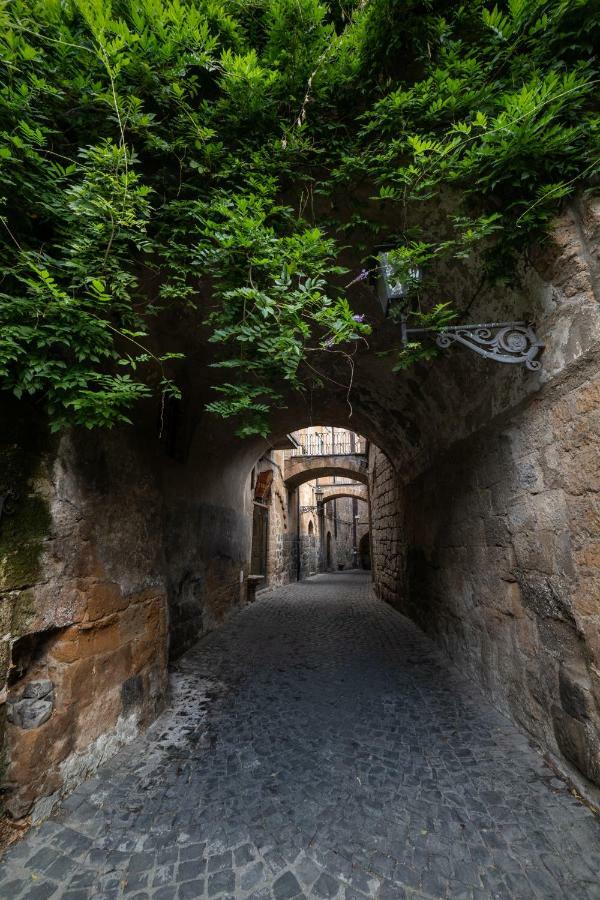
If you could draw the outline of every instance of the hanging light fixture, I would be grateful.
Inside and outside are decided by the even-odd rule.
[[[533,323],[527,323],[522,321],[451,325],[441,328],[411,327],[408,322],[408,311],[404,310],[400,317],[402,345],[406,346],[412,339],[429,334],[435,337],[437,347],[445,350],[455,343],[459,343],[485,358],[507,364],[521,364],[531,371],[538,371],[542,363],[536,358],[544,347],[535,332]],[[393,261],[393,253],[396,248],[388,246],[377,249],[376,284],[377,294],[386,318],[394,302],[407,297],[411,286],[421,281],[423,272],[417,267],[408,268],[404,276],[399,275]]]
[[[390,255],[394,248],[387,248],[381,248],[377,254],[376,282],[378,295],[384,314],[388,316],[390,306],[393,301],[404,298],[408,293],[410,284],[421,280],[421,270],[415,266],[408,269],[408,279],[399,276]]]

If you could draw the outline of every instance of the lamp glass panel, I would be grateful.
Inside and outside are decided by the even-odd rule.
[[[389,253],[383,252],[379,255],[380,269],[380,277],[384,284],[385,293],[389,299],[395,299],[404,296],[405,292],[405,285],[395,276],[394,267],[389,260]]]

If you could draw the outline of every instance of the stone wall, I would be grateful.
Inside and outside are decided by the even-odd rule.
[[[371,443],[369,450],[369,488],[371,507],[371,563],[375,591],[379,597],[394,606],[402,605],[404,596],[406,556],[404,522],[403,486],[393,465],[386,455]]]
[[[297,564],[298,544],[296,529],[296,512],[293,495],[288,493],[283,480],[283,471],[284,457],[282,451],[275,451],[272,455],[273,482],[269,502],[269,535],[266,585],[270,587],[287,584],[297,579]]]
[[[301,534],[299,538],[300,572],[300,580],[322,571],[323,566],[319,536],[316,534]]]
[[[156,715],[164,700],[166,684],[166,593],[161,571],[162,559],[160,536],[149,527],[160,515],[160,501],[151,471],[130,442],[115,435],[92,439],[65,437],[59,443],[37,438],[8,414],[11,430],[3,434],[0,480],[5,498],[0,529],[0,614],[2,618],[2,697],[5,712],[3,793],[5,808],[16,818],[32,812],[34,819],[47,813],[59,796],[95,768]]]
[[[400,608],[440,642],[458,665],[483,684],[492,697],[539,741],[593,783],[600,785],[600,510],[600,382],[594,366],[579,373],[578,380],[566,383],[560,399],[552,388],[496,425],[457,447],[405,489],[406,590],[399,590]]]
[[[324,570],[327,566],[326,553],[326,542],[327,532],[331,534],[331,570],[348,569],[358,566],[358,554],[353,553],[355,536],[353,499],[349,497],[339,497],[334,501],[330,501],[325,504],[325,513],[323,521],[324,535],[323,542],[322,563]],[[356,524],[356,542],[357,548],[361,535],[369,528]],[[368,507],[364,501],[359,501],[356,511],[364,516],[368,515],[365,511]]]
[[[567,210],[546,245],[535,255],[536,269],[528,271],[522,282],[531,287],[530,309],[538,309],[547,345],[540,374],[535,377],[467,355],[456,360],[447,393],[442,399],[431,370],[405,382],[416,394],[431,391],[430,409],[419,427],[437,428],[437,438],[421,445],[416,433],[413,459],[371,449],[372,547],[377,594],[407,614],[442,645],[458,666],[480,682],[497,704],[519,722],[580,786],[593,794],[600,781],[600,555],[600,453],[600,313],[600,202]],[[450,359],[436,364],[436,378],[451,370]],[[452,425],[455,440],[442,439]]]

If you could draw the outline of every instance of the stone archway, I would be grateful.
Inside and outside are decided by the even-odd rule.
[[[365,455],[354,454],[356,455],[341,456],[335,455],[314,457],[294,456],[288,457],[285,461],[284,479],[287,487],[293,489],[306,482],[330,476],[340,476],[367,484],[368,478],[368,461]]]
[[[321,502],[326,503],[334,500],[346,498],[354,498],[368,502],[368,486],[363,484],[351,485],[341,485],[334,484],[330,485],[321,485]]]
[[[474,299],[468,314],[477,322],[536,318],[538,333],[546,345],[541,374],[501,365],[458,348],[394,377],[390,358],[376,355],[399,347],[398,326],[382,319],[367,283],[358,283],[354,302],[376,326],[369,350],[357,348],[350,415],[342,365],[328,371],[334,381],[307,397],[294,395],[273,414],[272,438],[235,438],[232,425],[202,414],[214,372],[198,362],[197,320],[183,313],[170,333],[192,352],[180,369],[189,417],[178,431],[180,446],[157,437],[157,410],[148,404],[138,411],[134,427],[90,436],[75,432],[52,444],[18,427],[12,407],[4,417],[3,459],[8,461],[0,537],[1,583],[11,628],[5,634],[5,681],[12,719],[7,724],[8,802],[19,816],[62,789],[64,771],[80,771],[81,757],[99,736],[116,745],[151,721],[165,699],[167,649],[176,657],[204,633],[217,627],[243,602],[251,552],[250,480],[255,463],[288,431],[317,420],[357,430],[371,442],[368,459],[321,458],[318,466],[294,459],[285,480],[292,493],[304,481],[335,473],[369,485],[373,576],[377,594],[413,619],[576,779],[600,785],[600,648],[598,644],[599,435],[600,325],[596,263],[600,238],[600,207],[592,203],[568,211],[518,289],[499,287],[475,296],[477,273],[454,266],[443,290]],[[30,683],[52,681],[52,714],[35,737],[21,729],[18,708]],[[93,695],[82,691],[91,670],[98,672]]]

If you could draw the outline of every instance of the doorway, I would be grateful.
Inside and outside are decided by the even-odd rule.
[[[252,546],[251,557],[251,574],[256,575],[261,575],[266,577],[267,572],[268,535],[269,527],[269,512],[268,507],[259,504],[255,502],[253,514]]]

